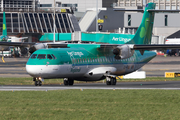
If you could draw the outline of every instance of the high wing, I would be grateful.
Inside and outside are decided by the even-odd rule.
[[[158,50],[173,49],[180,49],[180,44],[167,44],[169,45],[164,44],[160,44],[146,45],[142,45],[126,44],[97,44],[101,46],[100,47],[99,49],[112,49],[122,46],[130,46],[128,47],[132,50]],[[47,43],[48,48],[68,48],[68,44],[66,43],[62,43],[60,44],[56,43],[58,44]]]
[[[130,46],[128,47],[132,50],[155,50],[170,49],[180,49],[180,44],[172,44],[164,45],[166,44],[150,45],[142,45],[126,44],[98,44],[100,45],[100,49],[111,49],[116,48],[122,46]],[[12,46],[19,47],[17,46],[22,47],[31,47],[33,46],[37,48],[37,51],[39,46],[45,46],[42,48],[39,49],[47,48],[68,48],[68,44],[71,44],[69,43],[62,42],[48,43],[39,43],[23,42],[0,42],[0,46]]]

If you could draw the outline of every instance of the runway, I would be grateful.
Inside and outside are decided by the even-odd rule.
[[[47,85],[39,86],[25,85],[27,86],[21,85],[14,85],[8,86],[9,85],[1,86],[0,87],[0,91],[13,91],[11,92],[18,91],[42,91],[59,90],[76,89],[78,89],[82,91],[86,89],[99,89],[116,90],[116,89],[123,90],[129,90],[134,89],[132,90],[145,89],[154,89],[171,90],[180,90],[180,81],[163,81],[159,82],[118,82],[117,85],[110,85],[108,86],[104,83],[84,83],[80,84],[78,83],[73,85],[73,86],[55,85]]]

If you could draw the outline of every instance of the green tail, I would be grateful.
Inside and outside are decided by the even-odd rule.
[[[145,8],[143,16],[142,21],[135,35],[131,41],[127,43],[130,44],[151,44],[152,31],[153,27],[154,19],[154,12],[148,12],[147,10],[151,9],[155,9],[155,5],[157,4],[154,3],[148,3]]]
[[[7,32],[6,23],[6,19],[5,12],[3,12],[3,36],[7,36]]]

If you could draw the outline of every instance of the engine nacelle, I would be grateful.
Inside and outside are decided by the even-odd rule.
[[[36,44],[30,47],[29,50],[29,51],[31,54],[37,50],[42,49],[48,48],[47,47],[47,43],[36,43]]]
[[[28,48],[24,47],[20,47],[22,57],[23,56],[28,54]]]
[[[115,59],[125,59],[129,58],[134,54],[134,50],[131,50],[130,46],[128,45],[124,45],[120,46],[116,46],[118,47],[113,50],[113,54],[115,54]]]

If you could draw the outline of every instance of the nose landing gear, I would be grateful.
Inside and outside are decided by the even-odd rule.
[[[41,82],[40,78],[33,78],[34,84],[36,86],[41,86],[42,84],[42,80]]]

